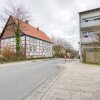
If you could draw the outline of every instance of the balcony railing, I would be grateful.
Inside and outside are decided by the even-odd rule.
[[[100,25],[100,20],[94,20],[86,22],[81,22],[81,28],[84,27],[82,28],[87,27],[88,27]]]
[[[83,44],[87,44],[97,42],[97,41],[96,37],[82,37],[81,40],[82,45]]]

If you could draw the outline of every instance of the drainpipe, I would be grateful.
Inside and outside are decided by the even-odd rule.
[[[80,57],[81,62],[82,60],[82,50],[81,37],[81,17],[79,13],[79,30],[80,38],[79,47]]]

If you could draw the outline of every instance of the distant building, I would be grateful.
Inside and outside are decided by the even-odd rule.
[[[49,37],[43,32],[38,28],[40,27],[36,28],[28,24],[28,21],[21,21],[21,31],[20,35],[21,39],[21,45],[20,43],[23,53],[23,55],[24,53],[26,57],[35,57],[33,58],[42,57],[52,57],[52,43]],[[16,43],[15,32],[10,29],[14,29],[13,28],[15,24],[18,19],[12,16],[10,16],[6,24],[0,37],[0,49],[2,50],[6,47],[10,47],[15,53],[16,51]]]
[[[98,43],[97,42],[97,38],[96,38],[99,33],[100,35],[100,8],[98,8],[94,9],[85,11],[79,13],[79,15],[80,23],[79,21],[80,27],[80,49],[81,59],[83,60],[85,58],[87,62],[100,62],[100,50],[99,52],[95,52],[95,50],[93,49],[97,48]]]

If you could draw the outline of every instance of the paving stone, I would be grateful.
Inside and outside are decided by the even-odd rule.
[[[79,100],[92,100],[93,96],[92,93],[80,93],[81,97],[81,99]]]
[[[80,87],[81,91],[88,92],[96,92],[96,91],[95,87],[83,86]]]
[[[91,100],[100,100],[100,93],[94,93],[93,95],[93,99]]]
[[[72,98],[72,100],[81,100],[81,97],[80,92],[71,92]]]
[[[60,100],[60,99],[63,100],[71,100],[71,95],[70,94],[65,92],[66,91],[62,92],[58,92],[60,91],[56,92],[55,92],[53,96],[54,98],[58,98]]]
[[[44,95],[45,96],[42,96],[41,100],[100,100],[100,67],[93,65],[83,64],[78,61],[74,61],[72,62],[67,62],[66,64],[62,64],[62,65],[64,68],[64,69],[62,73],[59,77],[51,87]]]

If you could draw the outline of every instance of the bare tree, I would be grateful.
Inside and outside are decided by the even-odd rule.
[[[20,20],[24,20],[22,21],[26,20],[29,20],[30,19],[30,15],[29,10],[28,11],[22,3],[18,4],[13,4],[15,3],[11,0],[8,0],[8,1],[7,5],[3,8],[1,9],[0,16],[0,20],[3,22],[7,22],[7,18],[8,19],[10,15],[14,16]]]
[[[63,38],[59,38],[52,36],[52,38],[51,39],[54,44],[55,45],[59,45],[64,48],[67,49],[73,49],[72,45],[66,40]]]
[[[53,48],[55,56],[60,57],[64,57],[62,56],[67,55],[67,52],[70,52],[74,50],[70,43],[64,39],[62,38],[57,38],[53,36],[52,37],[51,39],[53,43]]]
[[[20,37],[21,29],[26,27],[24,26],[22,26],[22,21],[29,20],[30,16],[30,13],[29,12],[22,3],[18,4],[13,4],[15,3],[11,1],[13,0],[9,0],[7,4],[1,11],[0,15],[0,19],[2,22],[2,24],[6,22],[7,22],[7,21],[9,17],[9,16],[13,16],[18,20],[14,21],[13,28],[7,30],[9,30],[15,32],[16,42],[16,55],[18,58],[20,54],[21,44]]]

